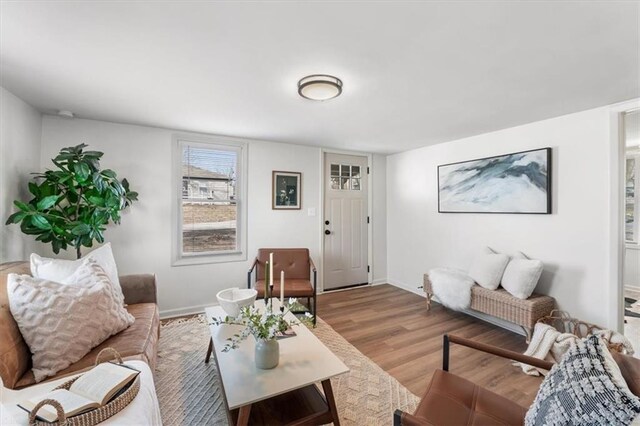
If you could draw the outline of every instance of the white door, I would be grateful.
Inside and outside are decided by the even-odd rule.
[[[324,289],[331,289],[360,284],[366,284],[368,280],[368,201],[368,185],[367,157],[326,153],[325,157],[324,178],[325,185],[324,204]]]

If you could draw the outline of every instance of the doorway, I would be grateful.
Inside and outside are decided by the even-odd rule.
[[[623,282],[624,312],[624,334],[630,339],[636,350],[640,350],[640,110],[637,109],[623,113],[622,120],[624,127],[624,145],[623,204],[624,245],[622,254],[623,258],[623,271],[622,278]]]
[[[324,290],[330,290],[364,284],[368,284],[368,224],[369,220],[368,207],[368,160],[365,156],[325,153],[324,160],[324,210],[323,214],[324,234],[324,258],[323,262]]]

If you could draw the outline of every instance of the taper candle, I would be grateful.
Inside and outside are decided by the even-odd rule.
[[[269,273],[270,271],[269,281],[269,285],[273,285],[274,284],[273,277],[273,265],[274,267],[273,253],[270,253],[269,258],[270,268]]]
[[[284,306],[284,271],[281,271],[280,278],[280,300],[281,306]]]
[[[269,261],[265,261],[265,282],[264,295],[265,305],[268,298],[269,274],[270,265]]]

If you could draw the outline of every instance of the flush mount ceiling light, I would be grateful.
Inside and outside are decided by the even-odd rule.
[[[299,95],[307,99],[321,101],[329,100],[338,96],[342,93],[343,82],[338,78],[330,75],[317,74],[315,75],[310,75],[303,78],[298,82],[298,91]]]

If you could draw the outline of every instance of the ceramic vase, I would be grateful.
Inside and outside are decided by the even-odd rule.
[[[255,347],[255,363],[257,368],[262,369],[271,369],[276,367],[279,362],[279,342],[275,339],[257,339]]]

